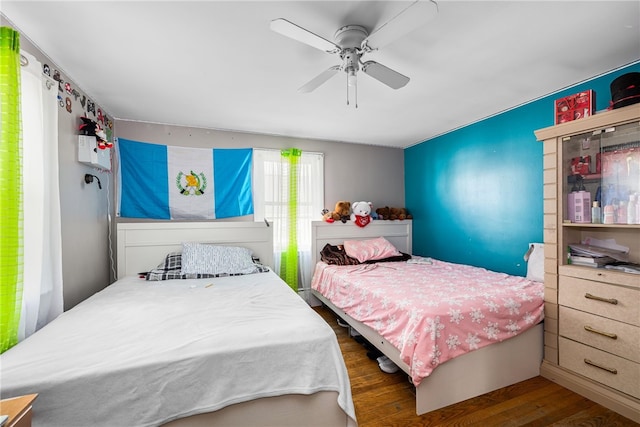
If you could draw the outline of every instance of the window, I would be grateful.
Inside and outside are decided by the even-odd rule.
[[[324,173],[323,154],[295,150],[284,150],[254,149],[253,184],[254,208],[254,221],[268,220],[274,224],[274,247],[275,271],[282,277],[283,273],[282,256],[293,242],[297,245],[297,282],[303,285],[298,290],[307,293],[313,271],[311,263],[311,221],[320,219],[324,201]],[[287,154],[293,151],[297,151],[298,155],[295,162],[290,162]]]

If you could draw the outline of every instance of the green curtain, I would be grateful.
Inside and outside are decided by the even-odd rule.
[[[0,233],[2,237],[0,243],[0,354],[17,343],[22,299],[23,271],[22,267],[23,251],[22,226],[23,221],[22,200],[22,172],[20,82],[20,36],[18,32],[9,27],[0,27],[0,113],[1,117],[0,130]]]
[[[282,254],[280,272],[281,277],[296,293],[298,289],[298,256],[297,233],[298,183],[299,159],[302,154],[301,150],[294,148],[281,151],[282,160],[288,165],[288,182],[285,182],[288,203],[287,210],[287,223],[285,227],[288,231],[286,250]]]

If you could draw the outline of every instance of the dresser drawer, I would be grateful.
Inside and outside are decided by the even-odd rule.
[[[640,363],[640,327],[635,326],[565,307],[561,305],[560,312],[559,331],[560,335],[636,362]]]
[[[559,341],[559,365],[565,368],[627,394],[640,399],[640,364],[613,355],[597,349],[576,342],[560,336]]]
[[[559,293],[558,298],[559,304],[612,319],[635,325],[640,327],[640,292],[635,289],[567,276],[559,276]]]
[[[640,276],[632,274],[624,273],[614,270],[598,268],[588,268],[572,265],[560,265],[558,269],[559,274],[563,276],[570,276],[583,279],[613,284],[626,286],[640,290]]]

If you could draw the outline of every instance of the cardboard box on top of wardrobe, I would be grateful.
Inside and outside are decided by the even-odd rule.
[[[592,90],[587,90],[566,97],[555,100],[555,124],[558,124],[567,122],[590,116],[595,112],[595,92]]]

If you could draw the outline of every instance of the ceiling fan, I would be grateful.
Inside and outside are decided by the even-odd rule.
[[[349,105],[349,87],[353,87],[355,92],[357,109],[357,74],[359,70],[393,89],[401,89],[411,80],[406,76],[379,63],[371,60],[363,62],[362,58],[365,54],[379,49],[414,30],[425,23],[431,18],[437,14],[437,4],[432,0],[416,0],[385,23],[369,33],[365,27],[358,25],[347,25],[340,28],[334,34],[335,43],[330,41],[283,18],[279,18],[271,21],[270,26],[271,30],[331,54],[338,54],[342,61],[341,65],[335,65],[327,69],[297,90],[302,93],[309,93],[316,89],[340,71],[344,71],[347,76],[347,105]]]

